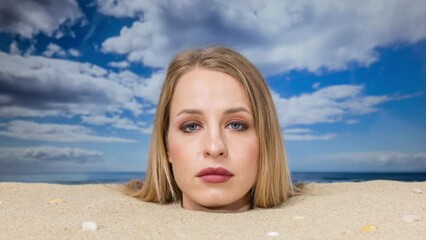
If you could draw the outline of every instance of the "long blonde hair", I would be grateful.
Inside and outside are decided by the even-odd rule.
[[[152,135],[146,177],[141,189],[132,195],[148,202],[167,203],[182,199],[182,193],[175,182],[167,154],[166,138],[169,125],[170,106],[174,91],[178,81],[184,74],[197,67],[222,72],[231,76],[241,83],[249,99],[253,114],[256,131],[259,142],[259,168],[256,182],[252,189],[251,200],[254,207],[268,208],[277,206],[285,201],[294,194],[287,160],[284,148],[283,139],[275,107],[271,95],[264,79],[255,66],[239,53],[224,47],[213,47],[186,51],[176,56],[169,65],[166,77],[157,106],[155,122]]]

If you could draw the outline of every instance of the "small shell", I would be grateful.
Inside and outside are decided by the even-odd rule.
[[[414,188],[413,191],[418,194],[422,194],[422,190],[418,188]]]
[[[0,200],[0,204],[4,201]]]
[[[411,222],[409,223],[419,221],[421,220],[421,217],[418,215],[414,214],[410,214],[405,216],[401,219],[406,222]]]
[[[293,219],[298,220],[303,220],[304,218],[304,217],[299,215],[295,215],[294,214]]]
[[[272,231],[274,232],[269,232],[268,231],[267,236],[274,237],[281,235],[277,232]]]
[[[58,198],[56,199],[52,199],[47,202],[50,204],[56,204],[66,202],[62,199]]]
[[[83,222],[82,226],[82,230],[85,231],[96,231],[97,229],[97,223],[95,222]]]
[[[361,231],[365,232],[369,232],[373,231],[378,230],[378,227],[372,224],[368,224],[368,225],[361,227]]]

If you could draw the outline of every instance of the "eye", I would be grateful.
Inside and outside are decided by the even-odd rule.
[[[228,126],[232,129],[238,131],[246,130],[248,128],[246,124],[243,123],[238,121],[235,121],[228,124]]]
[[[181,126],[181,130],[186,133],[191,133],[197,131],[199,129],[200,125],[196,123],[192,122],[185,124]]]

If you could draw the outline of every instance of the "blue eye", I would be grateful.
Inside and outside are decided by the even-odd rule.
[[[194,123],[186,123],[188,124],[184,124],[181,128],[182,131],[188,133],[194,132],[197,131],[200,126],[198,125],[200,124]]]
[[[245,123],[239,122],[230,122],[232,123],[228,124],[229,127],[234,130],[240,131],[244,130],[248,128],[247,125],[243,124]]]

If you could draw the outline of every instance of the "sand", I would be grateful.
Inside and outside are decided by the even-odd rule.
[[[0,239],[234,239],[393,239],[426,239],[426,182],[369,181],[357,183],[311,183],[306,185],[304,194],[293,198],[278,208],[272,209],[256,209],[241,213],[213,213],[189,211],[181,208],[179,204],[160,205],[151,203],[146,203],[124,195],[116,190],[117,185],[70,185],[11,183],[0,183]],[[96,222],[98,229],[94,231],[83,231],[82,224],[87,221]],[[411,214],[405,221],[402,219]]]

